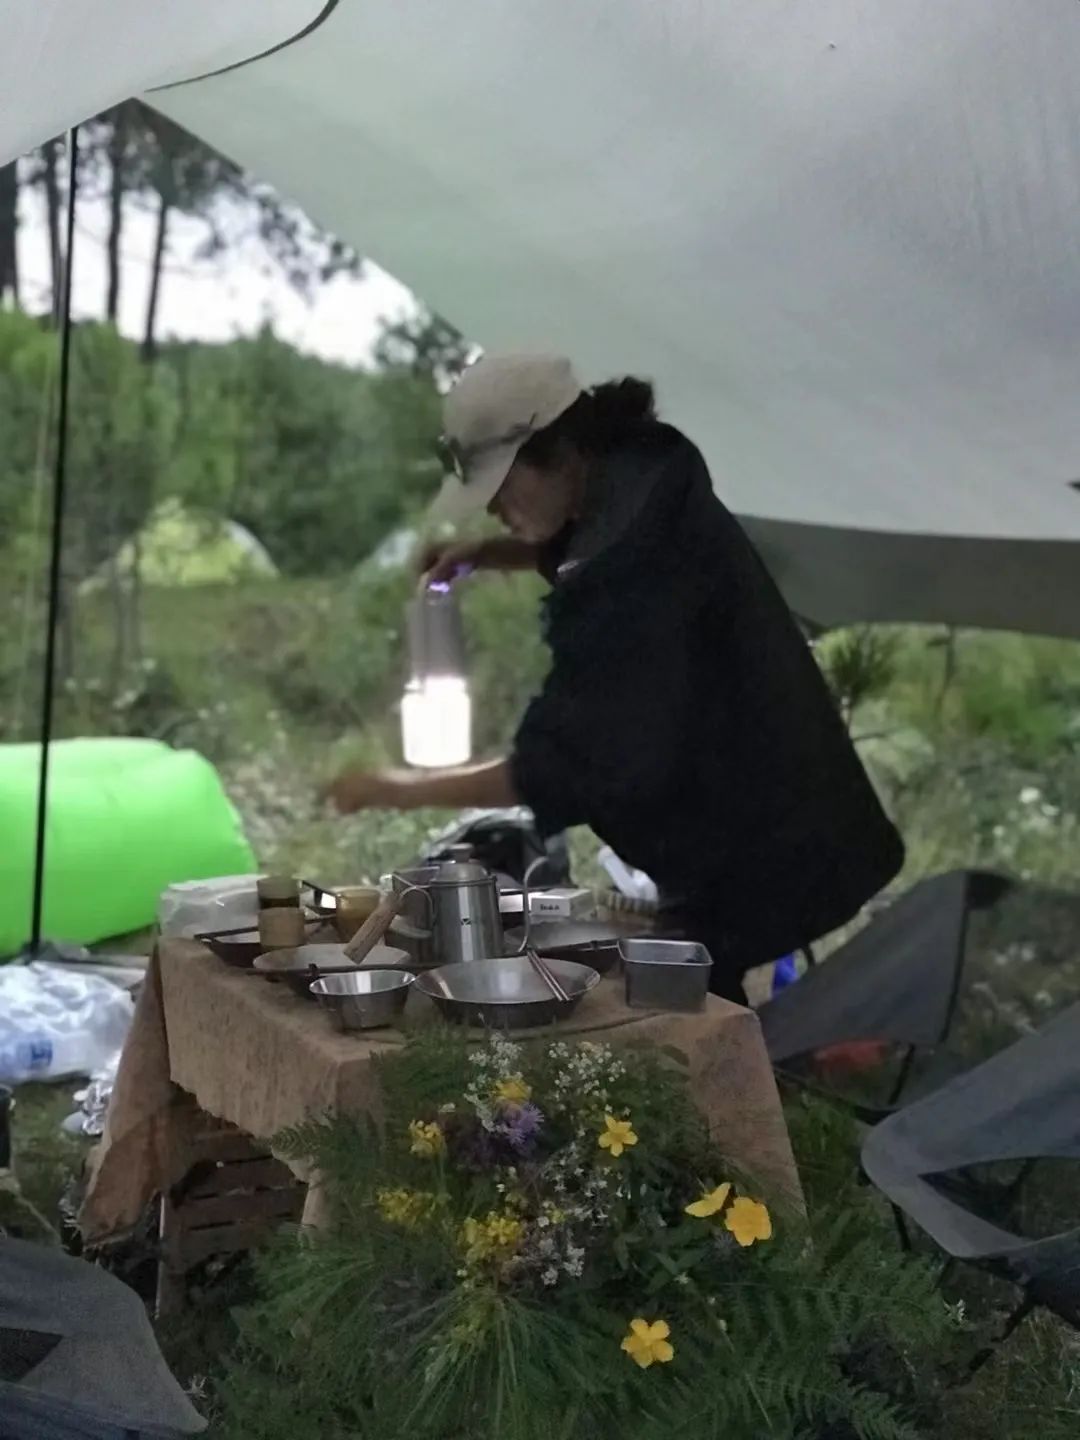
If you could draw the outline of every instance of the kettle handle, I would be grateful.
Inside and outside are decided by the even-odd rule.
[[[525,870],[522,880],[524,936],[517,950],[518,955],[524,954],[531,949],[531,909],[529,883],[534,872],[548,859],[545,854],[534,859]]]
[[[391,872],[391,884],[397,883],[395,890],[400,894],[402,905],[406,896],[411,893],[417,893],[422,896],[427,906],[428,916],[428,935],[433,934],[435,925],[435,911],[434,902],[428,889],[423,886],[408,881],[398,872]]]

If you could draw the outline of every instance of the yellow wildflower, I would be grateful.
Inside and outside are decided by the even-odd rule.
[[[401,1188],[380,1190],[375,1197],[381,1214],[388,1222],[410,1229],[416,1228],[429,1218],[437,1202],[436,1197],[429,1192],[412,1191]]]
[[[494,1097],[497,1101],[509,1104],[523,1104],[531,1098],[531,1088],[520,1073],[501,1079],[495,1087]]]
[[[439,1125],[433,1122],[412,1121],[408,1128],[411,1141],[410,1149],[412,1154],[425,1158],[434,1158],[445,1150],[445,1141],[443,1133]]]
[[[521,1241],[525,1228],[523,1222],[515,1217],[491,1211],[484,1219],[466,1218],[462,1226],[461,1241],[467,1263],[480,1263],[490,1260],[500,1261],[508,1259],[514,1252]]]
[[[629,1119],[617,1119],[608,1113],[604,1119],[605,1128],[597,1140],[600,1148],[608,1150],[612,1157],[617,1158],[623,1154],[624,1150],[637,1144],[638,1138]]]
[[[685,1207],[685,1213],[696,1218],[708,1218],[720,1212],[726,1203],[732,1187],[730,1183],[725,1182],[711,1191],[703,1193],[701,1198]]]
[[[768,1209],[761,1203],[746,1197],[739,1197],[732,1204],[724,1216],[724,1224],[742,1248],[751,1246],[757,1241],[769,1240],[772,1235],[772,1225]]]
[[[631,1321],[629,1332],[621,1343],[621,1348],[641,1369],[647,1369],[655,1363],[669,1363],[674,1357],[674,1348],[669,1340],[670,1329],[666,1321],[660,1320],[651,1323],[640,1317]]]

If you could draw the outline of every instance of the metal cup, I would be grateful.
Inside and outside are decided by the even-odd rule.
[[[305,925],[303,912],[297,907],[280,905],[260,911],[258,919],[259,941],[265,950],[302,946],[305,936]]]
[[[258,878],[256,885],[259,910],[280,907],[300,907],[300,881],[294,877],[285,875],[269,875]]]

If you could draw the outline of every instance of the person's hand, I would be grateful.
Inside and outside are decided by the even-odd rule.
[[[331,804],[342,814],[353,814],[364,810],[384,808],[391,809],[397,807],[402,793],[403,780],[401,774],[393,771],[369,772],[348,769],[324,787],[321,793],[322,800]]]
[[[416,570],[427,584],[452,582],[461,571],[476,568],[482,563],[485,541],[476,539],[467,541],[431,541],[421,547],[416,557]]]

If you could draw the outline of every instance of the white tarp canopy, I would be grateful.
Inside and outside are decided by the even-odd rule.
[[[128,93],[155,89],[144,98],[279,188],[318,220],[400,277],[479,344],[491,349],[554,348],[572,355],[589,379],[633,371],[655,378],[665,412],[703,446],[723,499],[744,518],[796,611],[825,624],[864,619],[945,621],[1080,635],[1080,428],[1080,5],[1070,0],[594,0],[329,0],[33,0],[0,0],[0,161]]]

